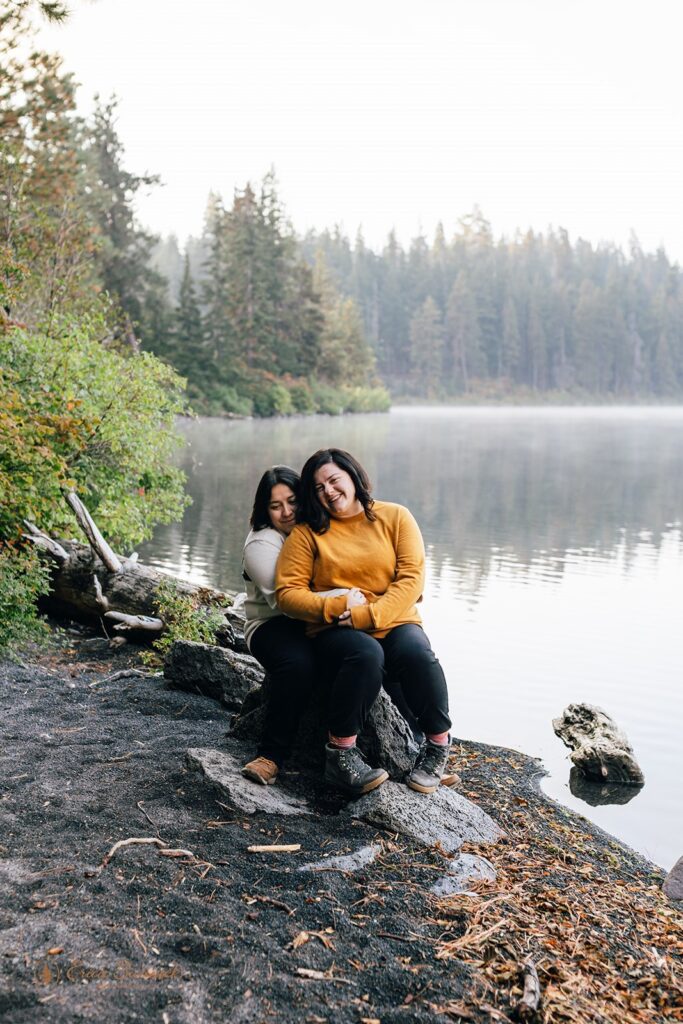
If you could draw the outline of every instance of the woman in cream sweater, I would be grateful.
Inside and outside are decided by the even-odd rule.
[[[243,767],[242,773],[253,781],[262,784],[273,784],[294,740],[300,717],[316,681],[316,669],[314,651],[302,622],[283,615],[276,602],[275,591],[276,565],[286,538],[295,526],[300,477],[291,467],[276,465],[264,473],[257,487],[250,519],[251,529],[245,541],[243,556],[243,574],[247,595],[245,603],[245,638],[250,650],[269,674],[270,685],[262,734],[256,757]],[[336,588],[333,595],[344,603],[347,588]]]

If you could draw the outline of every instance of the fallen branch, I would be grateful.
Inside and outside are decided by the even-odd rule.
[[[119,573],[123,567],[121,561],[103,537],[87,509],[75,492],[71,491],[66,494],[66,499],[73,511],[79,525],[85,534],[92,549],[99,557],[109,571],[113,573]]]
[[[163,620],[158,618],[145,615],[137,615],[114,611],[106,611],[104,615],[105,619],[113,621],[117,623],[114,627],[115,631],[126,632],[132,630],[140,630],[150,632],[161,632],[164,626]]]
[[[516,1012],[520,1019],[526,1020],[535,1015],[539,1008],[541,996],[541,987],[536,967],[533,961],[526,961],[523,966],[523,973],[524,983],[523,994],[516,1007]]]
[[[45,551],[59,562],[64,565],[69,559],[69,553],[56,541],[51,538],[31,522],[27,520],[23,520],[29,532],[22,534],[23,537]]]
[[[101,584],[96,573],[93,577],[97,603],[101,610],[103,615],[109,611],[109,602],[107,597],[103,593]]]

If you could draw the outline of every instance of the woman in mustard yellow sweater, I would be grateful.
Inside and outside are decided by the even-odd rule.
[[[318,662],[326,667],[330,680],[329,742],[326,747],[325,779],[355,794],[368,792],[389,778],[385,770],[369,768],[356,746],[356,737],[387,673],[400,684],[405,702],[426,737],[406,782],[415,791],[429,794],[438,788],[444,774],[450,744],[447,688],[443,672],[422,628],[417,604],[421,600],[424,582],[424,547],[420,531],[411,513],[404,506],[373,500],[366,471],[350,453],[334,448],[317,451],[302,467],[298,524],[285,542],[277,565],[276,590],[278,606],[286,615],[306,621]],[[339,587],[350,588],[344,596],[322,596]]]

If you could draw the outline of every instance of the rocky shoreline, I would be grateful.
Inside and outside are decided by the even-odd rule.
[[[539,762],[513,751],[456,739],[452,757],[461,782],[453,796],[499,826],[503,835],[453,845],[427,842],[354,814],[314,776],[287,772],[282,789],[307,802],[306,814],[246,810],[233,795],[198,769],[197,750],[241,760],[253,749],[249,740],[228,734],[232,713],[210,696],[169,688],[162,676],[143,674],[134,648],[112,651],[90,632],[56,633],[49,648],[0,665],[3,741],[0,852],[0,1014],[7,1022],[98,1020],[201,1024],[223,1019],[244,1022],[314,1022],[503,1021],[520,1019],[524,963],[535,963],[543,996],[538,1021],[666,1022],[683,1020],[683,913],[662,892],[663,871],[539,791]]]

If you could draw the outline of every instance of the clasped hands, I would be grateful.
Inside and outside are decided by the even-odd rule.
[[[367,601],[362,591],[355,587],[350,588],[346,596],[346,609],[338,618],[337,622],[339,627],[353,628],[351,616],[351,608],[367,604]]]

